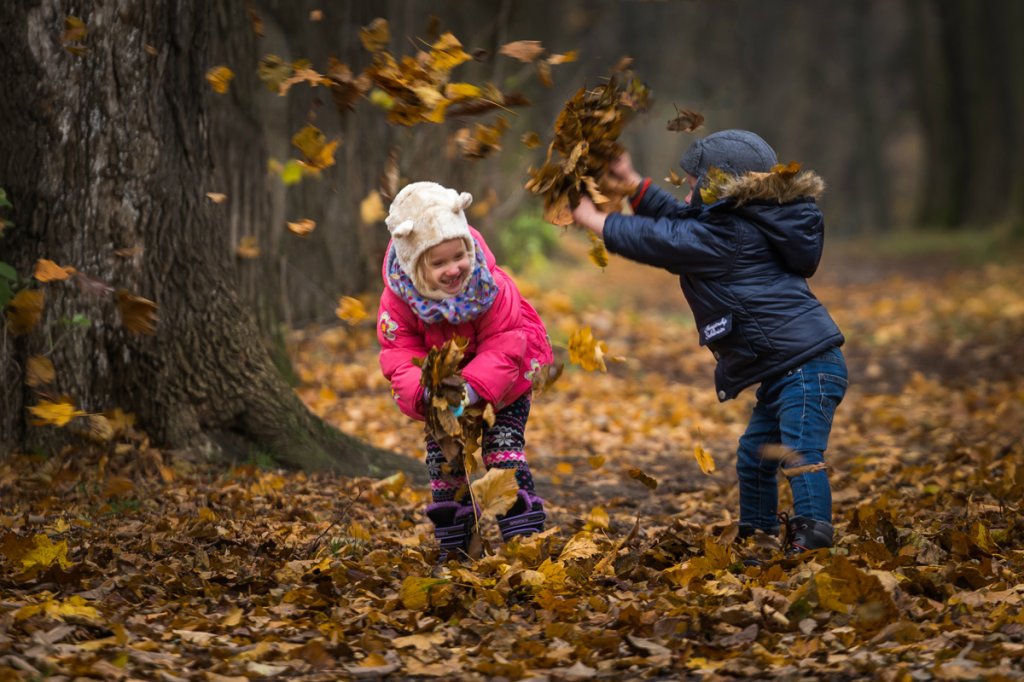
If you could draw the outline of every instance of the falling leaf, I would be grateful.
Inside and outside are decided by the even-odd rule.
[[[609,256],[603,241],[592,233],[587,232],[591,242],[591,246],[588,252],[588,257],[597,267],[604,268],[608,266],[609,262]]]
[[[154,46],[149,44],[145,44],[144,49],[149,55],[154,56],[158,55],[158,49]]]
[[[215,92],[222,95],[228,91],[230,81],[234,78],[234,73],[229,67],[222,65],[210,68],[206,73],[205,77]]]
[[[370,316],[363,303],[354,297],[344,296],[339,299],[339,305],[335,312],[338,318],[346,322],[351,325],[357,324],[369,318]]]
[[[693,132],[702,126],[704,122],[704,116],[696,112],[685,109],[680,109],[676,108],[677,115],[667,123],[667,129],[671,131],[688,132]]]
[[[36,263],[34,276],[39,282],[62,281],[68,279],[78,271],[75,268],[70,266],[61,266],[52,261],[44,259],[39,259]]]
[[[638,481],[651,490],[655,490],[658,484],[657,480],[647,474],[640,469],[635,467],[633,468],[629,468],[627,474],[633,479]]]
[[[610,525],[610,519],[606,510],[602,507],[598,506],[591,509],[590,513],[587,515],[585,529],[588,530],[607,530]]]
[[[29,406],[28,410],[38,419],[32,420],[32,425],[37,426],[50,425],[58,427],[63,427],[76,417],[84,416],[85,412],[78,410],[69,398],[64,397],[55,402],[41,398],[37,405]]]
[[[569,361],[588,371],[599,370],[606,373],[607,369],[604,357],[607,352],[607,347],[605,343],[594,338],[590,327],[586,326],[573,332],[569,340]]]
[[[666,182],[676,187],[682,186],[684,179],[677,173],[671,168],[668,175],[665,179]]]
[[[390,40],[389,24],[387,20],[383,18],[376,18],[366,27],[361,28],[359,34],[360,40],[364,48],[371,53],[375,53],[383,51],[387,46]]]
[[[508,43],[502,46],[498,50],[499,54],[505,55],[526,63],[534,62],[545,50],[540,41],[532,40],[521,40]]]
[[[24,335],[33,329],[41,318],[45,299],[44,292],[40,289],[22,289],[8,302],[6,314],[9,331],[15,336]]]
[[[157,305],[151,300],[132,294],[126,290],[122,289],[117,291],[117,300],[123,324],[129,331],[143,335],[152,335],[156,334],[157,314]]]
[[[317,22],[321,21],[323,18],[323,10],[315,9],[310,11],[309,16],[310,21]]]
[[[241,238],[236,249],[236,255],[241,258],[246,259],[254,259],[259,257],[261,251],[258,242],[257,237],[253,235],[248,235]]]
[[[206,197],[216,204],[222,203],[227,199],[227,195],[222,193],[212,192],[207,192]]]
[[[784,177],[791,177],[796,175],[801,169],[801,164],[794,161],[792,161],[787,164],[777,164],[770,169],[770,173]]]
[[[603,455],[595,455],[587,457],[588,463],[592,469],[598,469],[602,467],[606,461],[606,457]]]
[[[26,386],[35,387],[50,384],[55,379],[56,373],[53,363],[49,358],[42,356],[31,356],[26,363]]]
[[[533,131],[522,134],[521,140],[526,147],[530,149],[536,148],[542,144],[539,134]]]
[[[306,125],[292,137],[291,143],[304,155],[307,164],[314,169],[320,170],[335,165],[334,153],[339,143],[338,139],[328,142],[324,133],[314,125]]]
[[[112,440],[115,435],[114,428],[108,419],[102,415],[88,415],[86,419],[86,435],[90,438],[98,442],[106,442]]]
[[[297,159],[289,159],[284,165],[281,170],[281,178],[283,183],[287,186],[300,182],[303,176],[303,166]]]
[[[400,176],[398,148],[394,147],[389,151],[387,162],[385,164],[385,168],[379,180],[379,191],[382,200],[391,202],[397,194],[399,190]]]
[[[573,50],[562,54],[551,54],[546,60],[548,64],[554,65],[558,65],[566,63],[574,62],[578,60],[578,51]]]
[[[515,475],[516,469],[507,469],[491,468],[483,477],[472,482],[473,498],[479,506],[483,515],[506,513],[516,501],[519,488]]]
[[[64,31],[61,37],[61,41],[65,49],[69,52],[78,56],[82,56],[87,52],[87,48],[83,44],[88,32],[87,28],[83,21],[78,16],[65,16],[64,23]]]
[[[387,216],[380,193],[376,191],[372,191],[360,202],[360,216],[363,224],[369,226],[383,221]]]
[[[281,85],[291,76],[294,70],[293,66],[283,61],[279,56],[272,54],[268,54],[260,59],[257,71],[258,76],[268,90],[276,93],[280,92]]]
[[[442,72],[447,72],[459,65],[473,58],[463,51],[461,42],[451,33],[444,33],[431,47],[429,62],[432,69]]]
[[[259,38],[263,38],[265,34],[264,22],[261,16],[250,1],[247,0],[245,4],[247,14],[253,33]]]
[[[287,222],[288,229],[295,234],[301,236],[306,236],[316,228],[316,222],[307,218],[296,222]]]
[[[694,455],[701,469],[704,474],[710,474],[716,472],[716,466],[714,460],[711,456],[702,446],[698,441],[694,448]]]

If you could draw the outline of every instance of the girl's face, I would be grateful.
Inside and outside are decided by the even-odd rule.
[[[689,192],[684,199],[684,203],[690,204],[693,196],[693,191],[695,190],[698,178],[688,173],[686,175],[686,180],[690,188]]]
[[[428,286],[451,295],[458,294],[471,272],[471,265],[468,251],[462,238],[453,238],[431,248],[423,255],[422,262],[424,280]]]

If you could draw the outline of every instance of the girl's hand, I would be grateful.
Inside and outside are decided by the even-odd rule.
[[[590,196],[583,195],[580,199],[580,203],[572,213],[574,221],[577,225],[592,232],[598,237],[602,237],[605,222],[607,215],[598,211]]]

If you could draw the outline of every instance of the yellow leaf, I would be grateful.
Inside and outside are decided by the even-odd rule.
[[[216,204],[222,203],[227,199],[227,195],[223,193],[211,192],[207,192],[206,197]]]
[[[579,559],[585,559],[600,553],[600,550],[594,541],[590,532],[582,531],[572,537],[563,548],[557,560],[561,562]]]
[[[482,514],[504,514],[510,509],[517,499],[518,487],[514,469],[505,469],[491,468],[483,477],[472,482],[471,486],[473,494],[473,498],[480,507]]]
[[[432,69],[446,73],[457,66],[473,58],[463,50],[460,42],[452,33],[448,32],[441,36],[432,46],[430,57],[430,65]]]
[[[65,16],[64,23],[65,30],[61,37],[61,42],[66,50],[78,56],[84,55],[88,48],[81,44],[87,36],[87,28],[82,20],[78,16]]]
[[[215,92],[222,94],[228,91],[230,82],[234,76],[233,72],[229,67],[222,65],[211,68],[207,71],[205,77]]]
[[[418,610],[426,608],[429,604],[430,591],[434,586],[445,584],[450,581],[442,579],[428,578],[412,576],[408,576],[403,581],[400,590],[400,597],[403,604],[407,609]]]
[[[293,136],[291,142],[304,156],[307,164],[314,169],[321,170],[335,164],[334,153],[339,143],[338,139],[328,142],[324,133],[314,125],[306,125]]]
[[[49,358],[42,356],[31,356],[26,363],[26,385],[33,387],[49,384],[55,379],[55,369],[53,363]]]
[[[221,622],[221,626],[232,628],[236,627],[241,624],[243,613],[244,613],[242,609],[236,606],[230,609]]]
[[[610,525],[610,519],[606,510],[602,507],[598,506],[593,508],[586,518],[585,530],[607,530]]]
[[[716,465],[711,455],[702,447],[700,443],[696,443],[694,450],[694,455],[701,469],[704,474],[710,474],[716,471]]]
[[[236,249],[236,255],[241,258],[248,259],[253,259],[258,258],[260,254],[260,250],[256,236],[250,235],[246,235],[241,238]]]
[[[603,269],[609,265],[609,257],[603,241],[592,233],[587,232],[591,242],[591,247],[588,251],[588,256],[592,263]]]
[[[22,289],[8,303],[6,314],[9,331],[15,336],[23,335],[32,330],[41,318],[46,294],[40,289]]]
[[[158,319],[156,314],[157,310],[155,302],[132,294],[122,289],[117,292],[117,298],[123,324],[128,330],[137,334],[152,335],[156,333],[156,326]]]
[[[79,411],[67,397],[57,402],[52,402],[44,399],[40,400],[39,404],[28,408],[30,412],[39,419],[31,421],[35,426],[48,425],[62,427],[76,417],[85,416],[85,412]]]
[[[44,568],[48,567],[56,562],[60,567],[65,569],[70,567],[72,563],[67,556],[68,547],[64,540],[54,544],[47,535],[40,534],[33,537],[34,547],[20,559],[23,568],[27,570],[36,566]]]
[[[95,414],[97,415],[88,415],[87,420],[87,435],[92,439],[99,442],[106,442],[111,440],[115,437],[115,432],[113,427],[109,420],[103,415]]]
[[[592,469],[597,469],[601,468],[604,464],[606,460],[605,455],[595,455],[593,456],[588,456],[588,462]]]
[[[372,53],[380,52],[386,48],[390,39],[388,20],[381,18],[376,18],[371,22],[369,26],[361,28],[359,34],[363,47],[368,51]]]
[[[52,261],[44,259],[39,259],[36,264],[34,276],[39,282],[61,281],[66,280],[71,276],[77,272],[75,268],[70,266],[61,266]]]
[[[361,301],[355,298],[347,296],[344,296],[339,299],[339,305],[335,312],[337,317],[351,325],[357,324],[369,318],[369,314]]]
[[[387,214],[384,209],[382,198],[378,191],[373,190],[360,202],[360,214],[363,224],[368,225],[372,225],[385,219]]]
[[[357,521],[352,521],[348,527],[348,535],[353,538],[362,541],[367,542],[371,541],[372,537],[368,530],[361,524]]]
[[[311,10],[309,14],[309,20],[315,22],[321,21],[323,18],[323,11],[318,9],[316,10]]]
[[[605,343],[594,338],[590,326],[575,330],[569,340],[569,361],[588,371],[599,370],[603,372],[607,371],[604,355],[607,351],[607,347]]]
[[[542,142],[539,134],[533,131],[522,134],[521,140],[526,147],[530,149],[538,147]]]
[[[287,225],[290,231],[300,236],[308,235],[316,226],[316,222],[307,218],[296,222],[287,222]]]
[[[548,57],[546,60],[548,64],[555,65],[566,63],[574,62],[578,60],[578,51],[573,50],[562,54],[554,54]]]

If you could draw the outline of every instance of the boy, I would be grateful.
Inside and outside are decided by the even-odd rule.
[[[786,520],[785,551],[788,555],[833,545],[831,491],[823,460],[834,414],[847,389],[847,371],[841,350],[845,337],[806,283],[817,268],[823,248],[824,219],[815,199],[823,193],[824,183],[815,173],[770,172],[778,163],[774,150],[758,135],[745,130],[725,130],[694,142],[679,161],[691,190],[683,203],[639,175],[625,153],[609,166],[611,176],[639,187],[630,199],[635,215],[601,214],[586,195],[572,214],[576,223],[602,238],[610,252],[676,273],[698,327],[700,344],[709,348],[716,358],[715,383],[719,401],[731,399],[748,386],[759,384],[751,420],[738,445],[737,468],[740,490],[740,537],[752,535],[757,529],[774,535],[779,529],[777,484],[778,458],[764,457],[764,445],[782,444],[800,458],[785,464],[803,471],[789,478],[795,514]]]

